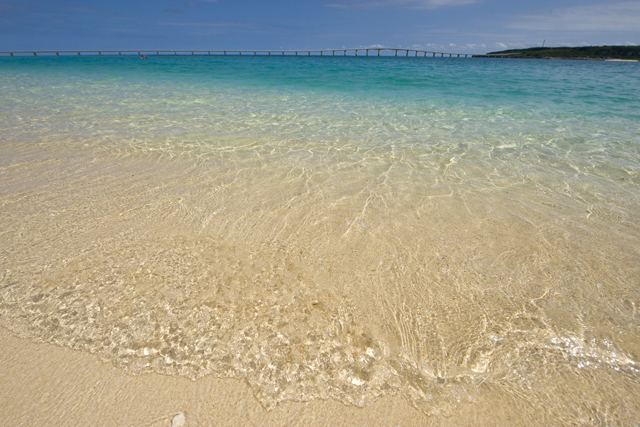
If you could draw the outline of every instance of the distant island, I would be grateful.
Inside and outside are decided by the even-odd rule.
[[[640,46],[586,46],[584,47],[537,47],[525,49],[516,49],[493,52],[489,52],[487,56],[499,56],[513,58],[579,59],[602,60],[610,59],[635,60],[640,60]]]

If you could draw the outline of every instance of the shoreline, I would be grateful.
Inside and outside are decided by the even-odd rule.
[[[505,405],[493,406],[495,402],[481,401],[463,405],[449,418],[427,416],[411,406],[402,396],[384,397],[363,408],[345,405],[332,399],[303,402],[284,402],[268,412],[259,404],[246,384],[236,379],[222,379],[209,376],[196,380],[151,373],[136,375],[127,374],[110,363],[100,361],[97,355],[16,337],[4,328],[0,326],[0,404],[3,409],[3,421],[8,425],[27,425],[32,427],[58,425],[73,426],[101,425],[106,426],[171,426],[172,419],[183,412],[186,420],[185,426],[284,426],[293,425],[316,426],[349,426],[353,425],[384,426],[421,426],[433,424],[444,426],[487,426],[536,422],[534,408],[521,408]]]
[[[38,284],[44,288],[55,284],[46,298],[16,295],[12,286],[4,287],[9,311],[16,297],[25,302],[19,310],[10,311],[2,324],[9,329],[0,329],[0,404],[10,425],[171,425],[170,420],[181,412],[186,415],[187,425],[542,425],[561,418],[557,411],[590,401],[592,411],[603,411],[608,416],[623,417],[618,407],[598,406],[596,387],[628,391],[627,396],[615,399],[632,416],[638,412],[637,403],[631,401],[636,394],[634,344],[630,335],[623,338],[620,354],[600,350],[585,340],[571,339],[574,320],[545,301],[538,303],[551,309],[549,317],[532,307],[546,322],[557,324],[570,332],[555,332],[540,324],[535,328],[500,311],[502,289],[511,289],[517,301],[549,300],[567,292],[579,292],[578,299],[593,298],[593,282],[586,281],[581,272],[556,282],[554,293],[536,286],[542,280],[532,280],[533,270],[506,282],[492,270],[481,270],[483,259],[509,263],[522,256],[501,259],[500,250],[529,251],[538,241],[532,227],[525,224],[528,217],[525,211],[537,206],[537,215],[548,217],[552,212],[562,212],[566,221],[573,218],[575,225],[569,229],[573,238],[570,242],[550,229],[545,238],[550,240],[551,253],[537,251],[548,260],[544,271],[569,273],[558,254],[570,250],[572,260],[593,259],[592,265],[586,272],[606,284],[612,284],[606,264],[599,263],[599,254],[577,249],[593,247],[592,243],[606,229],[606,217],[587,223],[568,201],[538,196],[537,204],[517,209],[514,199],[492,198],[494,210],[486,213],[478,199],[469,195],[463,200],[441,198],[439,211],[431,210],[430,222],[443,236],[461,235],[462,241],[449,238],[447,246],[419,242],[450,257],[445,265],[435,261],[423,274],[437,274],[440,268],[440,281],[431,281],[429,291],[434,301],[452,302],[461,307],[458,318],[447,307],[436,307],[439,319],[434,318],[433,331],[453,321],[469,329],[477,323],[472,316],[504,317],[506,329],[497,331],[507,339],[500,339],[494,350],[503,354],[507,361],[501,369],[499,359],[489,368],[487,377],[475,375],[467,366],[478,366],[465,362],[462,364],[451,358],[441,365],[448,370],[433,381],[424,398],[412,400],[411,391],[417,388],[404,387],[404,393],[390,393],[379,399],[371,395],[364,407],[349,406],[326,397],[318,382],[307,383],[316,388],[299,396],[313,396],[303,403],[290,395],[277,403],[264,393],[270,383],[255,380],[257,374],[241,370],[227,370],[247,379],[218,379],[215,372],[192,381],[186,377],[190,371],[135,371],[138,361],[126,356],[131,354],[127,340],[114,340],[117,353],[104,363],[100,359],[111,354],[102,346],[87,346],[93,336],[90,332],[78,336],[60,330],[49,336],[29,331],[29,324],[70,324],[72,320],[83,329],[102,325],[109,330],[122,330],[126,325],[116,322],[130,317],[128,305],[101,305],[101,313],[119,309],[116,321],[87,312],[87,320],[80,319],[74,307],[94,307],[101,302],[131,294],[131,301],[138,301],[135,312],[159,313],[158,306],[142,306],[144,300],[163,297],[152,293],[152,288],[166,293],[169,302],[192,311],[188,304],[174,301],[182,290],[200,285],[183,279],[178,282],[190,285],[169,288],[163,277],[199,277],[190,271],[211,271],[214,274],[221,264],[216,259],[249,260],[255,255],[271,261],[274,269],[282,265],[277,249],[266,246],[265,253],[252,251],[235,243],[238,239],[231,231],[220,231],[214,227],[232,223],[231,213],[242,211],[231,195],[261,195],[270,203],[278,202],[274,194],[264,193],[264,182],[275,179],[273,175],[245,175],[216,196],[230,208],[217,214],[221,218],[216,224],[209,223],[205,240],[199,240],[203,222],[198,203],[207,199],[203,194],[225,179],[226,172],[190,160],[163,161],[159,156],[130,156],[117,159],[103,152],[89,157],[83,152],[62,150],[55,154],[43,150],[17,150],[4,156],[4,184],[14,195],[7,198],[7,224],[17,224],[6,233],[27,252],[12,251],[6,259],[9,267],[3,283],[11,285],[16,280]],[[364,309],[371,306],[357,306],[349,301],[373,301],[369,288],[355,285],[338,295],[318,288],[304,291],[304,283],[277,281],[277,287],[265,287],[268,290],[288,291],[292,285],[301,292],[300,309],[316,310],[306,318],[284,312],[292,324],[306,324],[309,330],[333,331],[327,326],[333,312],[341,308],[353,310],[354,326],[373,331],[368,334],[385,343],[384,351],[398,351],[399,343]],[[243,293],[217,295],[215,301],[243,304],[247,309],[221,311],[217,318],[228,321],[250,310],[263,310],[259,315],[268,320],[269,310],[287,303],[283,298],[267,300],[260,288],[242,287]],[[539,342],[547,357],[555,356],[552,372],[531,379],[529,388],[508,377],[513,372],[530,369],[535,373],[542,365],[533,350],[530,357],[509,362],[511,342]],[[484,224],[479,237],[487,242],[500,242],[495,251],[488,246],[475,251],[477,265],[460,259],[475,250],[463,244],[470,241],[464,236],[479,235],[468,229],[452,229],[446,218],[463,214],[462,204],[475,210],[469,214]],[[590,370],[590,375],[599,375],[594,381],[574,374],[575,363],[566,363],[569,351],[592,362],[594,356],[614,369]],[[360,271],[355,258],[348,259],[349,268],[338,270],[338,260],[325,261],[336,276],[335,282],[350,284],[343,279],[347,273],[359,275],[361,281],[384,276],[384,270],[373,274]],[[312,264],[303,252],[300,258],[290,257],[288,270],[309,276],[308,283],[333,283],[319,272],[301,269]],[[39,230],[74,230],[62,241],[54,235],[57,246],[25,240],[16,230],[29,230],[30,236],[38,236]],[[563,395],[555,395],[563,401],[556,411],[539,406],[547,403],[551,381],[562,384]],[[140,283],[138,291],[105,286],[104,278],[118,274],[130,283]],[[234,252],[221,252],[222,254],[200,259],[191,255],[199,250],[225,250],[211,243],[225,238]],[[259,335],[270,367],[279,364],[278,348]],[[160,338],[165,343],[198,338],[188,334],[193,324]],[[270,283],[259,271],[252,280],[241,270],[237,273],[241,284]],[[509,212],[519,215],[524,221],[505,221],[500,200],[509,201]],[[462,297],[462,289],[452,296],[450,291],[463,283],[484,287],[466,289],[477,300]],[[462,265],[465,281],[449,281],[451,265]],[[366,341],[354,341],[360,328],[343,339],[357,352]],[[607,251],[622,256],[625,242],[609,241]],[[149,262],[147,275],[130,261],[134,256]],[[632,289],[619,288],[615,298],[633,301]],[[358,244],[359,250],[367,240],[357,229],[348,236]],[[229,354],[248,355],[251,348],[237,347],[226,350]],[[402,367],[389,371],[388,381],[396,382],[403,371]],[[638,264],[630,258],[618,258],[619,269]],[[314,347],[290,346],[296,353],[313,354]],[[279,216],[262,217],[263,210],[252,210],[267,225]],[[56,344],[36,343],[14,337],[12,333]],[[380,298],[388,305],[394,296],[393,288]],[[606,325],[592,334],[609,339]],[[44,258],[36,269],[23,261]],[[187,262],[177,265],[192,270],[172,270],[177,258]],[[295,338],[296,329],[280,327],[287,335]],[[272,410],[268,411],[259,402],[275,402]],[[519,289],[513,283],[529,280],[531,284]],[[132,335],[144,331],[149,322],[131,331]],[[334,398],[340,399],[340,390],[333,382]],[[385,222],[369,213],[372,224]],[[114,270],[106,263],[117,263],[123,271]],[[114,289],[104,294],[88,294],[87,292]],[[405,235],[404,244],[418,245]],[[585,308],[587,318],[599,315]],[[580,228],[589,224],[591,231],[581,233]],[[491,297],[497,300],[492,306],[484,305]],[[291,245],[310,246],[295,239]],[[95,284],[89,290],[81,287],[83,283]],[[201,284],[208,290],[211,277]],[[487,278],[471,271],[486,271]],[[393,358],[387,352],[383,356],[385,362]],[[50,312],[49,300],[58,308]],[[516,234],[524,246],[512,240]],[[348,246],[337,252],[351,253]],[[85,296],[71,300],[66,295]],[[549,342],[549,333],[559,337]],[[116,258],[112,254],[115,246],[118,250]],[[237,197],[238,200],[251,200],[249,197]],[[185,241],[190,230],[195,234]],[[585,283],[574,289],[573,283]],[[81,209],[87,202],[91,209]],[[487,315],[488,307],[496,307]],[[510,274],[519,274],[513,267]]]
[[[634,424],[640,417],[640,342],[637,328],[640,203],[637,143],[638,97],[632,74],[586,63],[572,69],[565,62],[492,64],[481,60],[467,70],[445,62],[439,67],[418,69],[407,63],[397,67],[400,86],[388,81],[384,63],[367,70],[381,85],[358,94],[364,70],[356,64],[304,64],[299,68],[222,61],[214,79],[209,64],[170,62],[168,66],[143,68],[68,61],[55,69],[20,63],[8,69],[6,131],[0,163],[3,214],[1,223],[0,324],[5,328],[0,375],[0,403],[9,425],[170,425],[179,413],[192,425],[459,425]],[[330,79],[333,68],[345,79]],[[451,88],[470,88],[459,96]]]
[[[220,379],[209,376],[195,381],[184,378],[151,373],[139,375],[129,375],[109,363],[101,362],[98,356],[53,345],[35,343],[23,338],[17,338],[5,329],[0,327],[2,346],[0,353],[0,405],[3,409],[3,421],[9,425],[47,426],[54,425],[77,426],[95,425],[114,426],[128,425],[145,426],[169,426],[173,418],[181,412],[185,415],[187,426],[210,425],[340,425],[373,425],[378,421],[382,425],[424,425],[428,418],[408,405],[405,399],[398,398],[381,399],[369,408],[349,407],[334,401],[290,402],[280,405],[268,412],[257,402],[247,385],[237,379]]]

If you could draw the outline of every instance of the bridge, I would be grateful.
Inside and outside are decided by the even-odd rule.
[[[154,55],[158,56],[169,55],[227,55],[283,55],[296,56],[301,55],[314,56],[336,56],[336,52],[342,56],[360,56],[370,56],[370,51],[375,56],[381,56],[382,52],[395,52],[395,56],[410,56],[455,57],[503,57],[508,56],[503,54],[478,54],[456,53],[399,48],[382,48],[354,48],[303,50],[168,50],[146,49],[122,50],[46,50],[0,51],[0,56],[39,56],[97,55],[101,56],[146,55]]]

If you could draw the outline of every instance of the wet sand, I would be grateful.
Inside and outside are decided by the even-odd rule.
[[[185,415],[187,426],[418,426],[437,425],[463,426],[524,425],[545,420],[536,418],[536,411],[514,405],[494,406],[496,402],[480,401],[472,405],[464,405],[459,413],[450,418],[429,417],[412,407],[405,398],[398,397],[386,397],[365,408],[344,405],[333,400],[316,400],[309,402],[286,402],[267,412],[257,401],[246,384],[238,380],[207,377],[195,381],[177,377],[156,374],[128,375],[111,364],[100,361],[97,356],[52,345],[35,343],[15,337],[0,327],[0,403],[3,425],[20,426],[170,426],[173,418],[181,412]]]
[[[637,211],[631,197],[621,209],[606,203],[587,205],[577,196],[580,181],[557,190],[555,181],[487,187],[478,191],[448,175],[452,162],[446,163],[442,175],[447,185],[429,186],[430,168],[421,169],[424,179],[400,179],[415,170],[390,156],[377,158],[368,174],[337,164],[334,171],[291,169],[287,162],[245,167],[241,158],[232,164],[72,151],[16,148],[0,158],[2,193],[0,311],[4,327],[0,336],[0,405],[7,425],[167,425],[181,411],[190,425],[563,425],[629,424],[639,415],[637,292]]]

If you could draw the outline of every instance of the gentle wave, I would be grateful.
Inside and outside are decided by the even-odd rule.
[[[17,334],[98,354],[134,374],[152,371],[195,378],[211,375],[244,379],[267,409],[282,401],[332,398],[361,407],[384,395],[404,395],[424,413],[443,416],[480,399],[504,399],[545,413],[552,420],[581,423],[635,419],[639,390],[637,322],[640,206],[639,76],[616,64],[456,59],[336,58],[151,58],[147,61],[136,58],[0,58],[0,130],[4,138],[0,167],[2,207],[1,233],[0,323]]]

